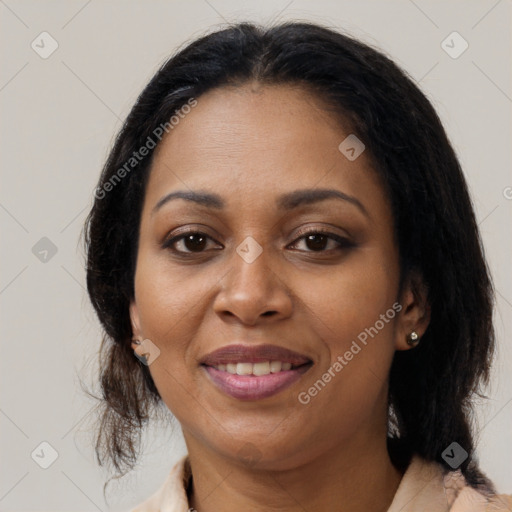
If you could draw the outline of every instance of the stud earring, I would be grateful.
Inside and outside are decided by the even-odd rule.
[[[407,337],[407,344],[412,347],[414,347],[418,345],[420,341],[420,339],[418,335],[415,331],[412,331]]]
[[[132,339],[132,341],[137,347],[133,349],[133,353],[136,358],[140,360],[143,364],[147,366],[149,364],[148,362],[150,354],[148,352],[141,354],[138,353],[139,349],[139,347],[142,347],[143,342],[140,340],[136,339]]]

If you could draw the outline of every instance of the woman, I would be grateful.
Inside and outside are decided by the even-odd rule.
[[[488,380],[494,344],[491,285],[468,192],[457,158],[429,101],[394,63],[377,51],[342,34],[312,24],[290,23],[267,29],[243,23],[196,40],[170,59],[150,81],[126,120],[104,168],[86,226],[88,292],[106,333],[101,349],[103,409],[96,447],[99,461],[109,460],[119,471],[134,468],[141,429],[163,403],[180,422],[189,454],[176,465],[159,491],[134,511],[330,510],[415,511],[511,510],[512,496],[500,495],[478,467],[471,427],[471,399]]]

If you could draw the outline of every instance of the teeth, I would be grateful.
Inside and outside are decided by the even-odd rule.
[[[272,373],[277,373],[283,371],[287,371],[292,368],[292,364],[288,362],[274,361],[264,361],[266,362],[252,363],[246,363],[246,362],[222,364],[215,366],[217,370],[239,375],[250,375],[259,376],[268,375]]]
[[[253,368],[253,364],[249,363],[237,363],[236,366],[236,373],[239,375],[248,375],[252,374]]]
[[[275,373],[280,372],[282,367],[282,363],[279,361],[271,361],[270,364],[270,371],[271,373]]]
[[[265,362],[255,363],[251,366],[253,366],[252,370],[252,374],[256,375],[257,376],[262,375],[266,375],[270,374],[270,362]]]

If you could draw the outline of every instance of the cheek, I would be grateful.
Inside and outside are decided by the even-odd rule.
[[[301,296],[308,298],[304,314],[308,315],[315,331],[324,344],[325,356],[319,363],[318,367],[305,384],[302,397],[306,401],[311,399],[310,410],[323,416],[331,416],[332,421],[337,422],[345,410],[351,410],[351,421],[357,422],[372,410],[384,390],[394,352],[394,330],[397,312],[393,307],[397,299],[399,272],[393,252],[376,246],[356,252],[337,266],[333,266],[332,271],[319,276],[313,280],[297,277],[297,283],[301,283]]]
[[[321,327],[327,339],[331,339],[331,348],[341,349],[359,334],[376,323],[392,306],[396,300],[398,289],[398,268],[394,265],[382,264],[389,258],[383,251],[368,249],[353,254],[339,265],[333,266],[331,271],[322,273],[314,277],[307,277],[303,274],[297,275],[295,282],[297,296],[304,298],[305,314],[310,314],[313,320],[317,318],[317,325]],[[393,322],[386,322],[382,331],[389,331],[389,325]]]
[[[180,421],[190,407],[190,389],[192,388],[190,367],[193,363],[189,353],[189,348],[200,326],[201,306],[199,298],[205,283],[193,278],[184,278],[183,273],[170,272],[168,263],[157,257],[144,257],[143,252],[139,258],[135,279],[136,297],[142,335],[156,345],[160,351],[159,355],[149,367],[150,374],[161,397],[166,405]]]
[[[194,336],[199,324],[198,316],[201,312],[201,304],[199,299],[202,295],[202,290],[206,288],[207,284],[196,278],[185,278],[183,272],[171,271],[168,262],[160,256],[147,256],[141,251],[135,276],[135,293],[140,322],[140,326],[143,336],[157,345],[161,352],[161,361],[174,370],[178,370],[185,360],[185,353],[189,342]]]
[[[366,269],[358,270],[354,267],[351,272],[344,272],[341,268],[315,285],[308,297],[308,315],[316,335],[323,341],[325,356],[301,388],[299,399],[312,423],[311,428],[325,429],[324,424],[339,425],[340,435],[355,431],[385,400],[384,394],[394,351],[394,329],[396,313],[392,306],[395,302],[395,277],[376,266],[371,272]],[[318,426],[317,419],[323,424]]]

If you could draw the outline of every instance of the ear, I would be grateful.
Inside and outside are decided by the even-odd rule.
[[[429,324],[431,309],[428,300],[428,289],[422,277],[419,273],[412,271],[405,281],[399,302],[402,307],[399,314],[396,331],[395,350],[407,350],[412,347],[407,343],[407,339],[411,332],[416,332],[420,339],[424,334]]]
[[[142,341],[143,337],[140,326],[140,319],[138,309],[134,299],[130,304],[129,310],[131,323],[132,327],[133,339],[138,339]],[[132,340],[131,346],[133,350],[137,349],[140,345],[136,345]]]

